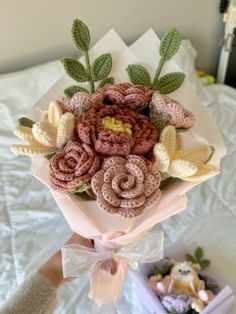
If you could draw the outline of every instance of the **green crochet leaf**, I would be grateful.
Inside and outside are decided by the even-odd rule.
[[[215,150],[216,149],[212,146],[210,146],[211,150],[211,153],[207,159],[204,163],[206,164],[207,163],[211,160],[214,154]]]
[[[194,255],[198,263],[203,257],[204,253],[203,254],[203,249],[200,247],[199,247],[195,250]]]
[[[91,191],[91,195],[90,193],[86,193],[87,190],[91,189],[91,185],[90,183],[86,183],[82,185],[74,191],[67,193],[70,195],[72,195],[81,199],[86,200],[94,200],[95,198],[95,197]]]
[[[100,82],[100,83],[98,87],[102,87],[106,85],[107,84],[114,84],[114,78],[112,77],[108,77],[104,79]]]
[[[201,260],[199,263],[201,267],[202,271],[203,270],[209,267],[210,263],[210,261],[208,260]]]
[[[186,260],[193,263],[197,263],[195,259],[192,255],[187,253],[185,256]]]
[[[87,183],[83,184],[72,193],[80,193],[84,192],[89,189],[91,188],[91,183]]]
[[[112,66],[112,59],[111,54],[104,54],[95,59],[95,60],[92,65],[91,71],[93,80],[95,81],[99,81],[104,79],[107,77],[111,70]]]
[[[172,177],[170,177],[168,178],[163,180],[160,185],[160,189],[162,192],[165,191],[172,189],[174,187],[182,181],[181,179]]]
[[[152,123],[157,129],[159,133],[160,134],[165,127],[169,124],[168,121],[169,121],[169,117],[167,113],[161,113],[159,119],[155,119],[153,116],[153,106],[152,109],[150,111],[150,118]]]
[[[179,48],[181,43],[181,37],[179,32],[177,28],[173,28],[169,30],[168,30],[162,38],[161,41],[160,45],[160,49],[159,51],[161,56],[165,61],[170,59],[175,55]]]
[[[151,86],[151,77],[149,73],[143,66],[139,65],[129,65],[127,69],[126,69],[128,73],[129,78],[132,83],[138,85],[140,84],[150,88]]]
[[[157,82],[153,88],[163,94],[167,94],[172,92],[179,88],[182,84],[184,80],[185,76],[185,74],[181,72],[171,72],[173,73],[169,73],[161,77]]]
[[[78,82],[84,82],[88,81],[88,77],[87,72],[85,68],[77,59],[73,58],[63,58],[61,61],[64,66],[66,73],[73,79]]]
[[[87,51],[89,50],[90,40],[90,35],[88,27],[80,20],[79,19],[75,19],[72,26],[72,37],[75,44],[77,48],[83,51]]]
[[[53,152],[44,156],[45,158],[49,160],[55,155],[61,152],[63,149],[61,146],[60,148],[58,148]]]
[[[65,95],[70,98],[74,96],[73,95],[77,93],[78,92],[85,92],[89,93],[88,90],[87,90],[84,88],[79,86],[73,85],[75,86],[71,86],[65,89],[64,92]]]
[[[32,128],[35,123],[34,121],[26,117],[22,117],[18,120],[18,124],[22,126]]]
[[[179,133],[188,131],[190,128],[176,128],[176,132]]]
[[[74,196],[75,197],[82,200],[89,201],[95,200],[96,199],[92,197],[85,192],[81,192],[83,193],[71,193],[70,195]]]

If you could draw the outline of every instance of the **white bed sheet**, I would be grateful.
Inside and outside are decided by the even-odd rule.
[[[46,188],[30,174],[30,160],[26,157],[14,157],[9,150],[9,145],[18,140],[11,134],[18,118],[27,113],[38,98],[58,79],[62,72],[59,62],[53,62],[48,64],[11,75],[0,76],[0,303],[5,301],[9,295],[28,273],[36,269],[56,250],[60,248],[70,235],[71,231]],[[222,85],[214,85],[206,89],[213,99],[212,103],[207,108],[214,117],[224,137],[228,151],[227,155],[222,162],[222,170],[221,174],[190,191],[188,207],[185,211],[165,221],[161,225],[165,232],[165,243],[194,242],[203,246],[208,256],[221,271],[229,285],[236,291],[236,146],[236,90]],[[91,313],[92,302],[86,297],[89,287],[87,278],[80,278],[62,287],[56,312],[62,314]],[[146,314],[147,312],[139,301],[132,289],[132,283],[128,277],[123,295],[118,304],[118,313],[125,313]],[[236,305],[230,313],[236,313]]]

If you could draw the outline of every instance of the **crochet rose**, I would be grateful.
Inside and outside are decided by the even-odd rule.
[[[176,101],[170,98],[169,96],[160,94],[159,92],[155,92],[152,96],[151,102],[152,106],[153,104],[154,118],[159,119],[161,115],[165,114],[167,121],[169,125],[172,125],[177,128],[189,128],[193,126],[195,121],[195,117],[194,116],[191,112],[187,110],[180,104]]]
[[[96,173],[100,166],[99,158],[93,150],[88,145],[75,142],[69,142],[64,148],[61,152],[53,156],[50,160],[50,178],[52,187],[57,190],[68,191],[73,191],[82,185],[91,181],[92,176]]]
[[[95,93],[91,94],[90,94],[86,92],[78,92],[71,97],[73,98],[66,97],[62,97],[57,101],[61,107],[64,111],[68,111],[73,113],[77,116],[79,116],[84,112],[91,108],[94,105],[102,102],[104,97],[102,89],[98,89]]]
[[[89,145],[93,145],[96,151],[105,155],[113,155],[125,156],[131,154],[143,155],[151,151],[158,138],[157,130],[150,122],[148,117],[147,117],[127,108],[121,108],[116,105],[109,105],[99,104],[94,106],[78,119],[77,130],[79,138],[85,143]],[[103,125],[107,118],[114,118],[114,125],[108,128]],[[127,132],[121,132],[116,122],[119,123],[127,124],[129,127]]]
[[[91,182],[93,190],[97,196],[97,202],[100,208],[112,214],[118,214],[128,218],[132,218],[142,214],[143,211],[154,204],[158,204],[161,196],[161,192],[159,188],[160,180],[160,174],[152,167],[151,163],[141,157],[134,155],[130,155],[125,158],[121,157],[111,157],[105,160],[101,170],[94,175]]]
[[[104,97],[108,100],[115,104],[121,105],[121,104],[126,106],[134,110],[135,110],[141,107],[146,103],[148,103],[151,99],[153,92],[154,91],[142,85],[134,85],[130,83],[122,83],[120,84],[114,84],[106,85],[104,88]]]

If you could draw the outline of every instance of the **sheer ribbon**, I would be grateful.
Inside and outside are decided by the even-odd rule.
[[[138,263],[150,263],[158,260],[163,257],[163,231],[154,229],[139,240],[125,246],[117,248],[116,246],[112,247],[111,241],[105,242],[100,240],[95,242],[95,248],[93,249],[77,244],[73,244],[65,245],[62,249],[62,259],[63,273],[64,277],[79,277],[85,274],[90,275],[90,283],[91,285],[89,295],[90,298],[95,299],[98,304],[104,304],[111,303],[117,300],[121,294],[123,289],[123,285],[127,274],[127,270],[129,265],[133,268],[137,268]],[[117,265],[117,271],[115,275],[111,275],[108,271],[104,270],[104,264],[113,258]]]

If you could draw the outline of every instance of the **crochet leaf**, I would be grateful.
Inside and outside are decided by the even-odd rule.
[[[139,65],[129,65],[127,69],[126,69],[128,73],[129,78],[132,83],[138,85],[140,84],[150,88],[151,86],[151,78],[149,73],[143,66]]]
[[[185,256],[186,260],[193,263],[197,263],[197,262],[194,257],[190,254],[187,253]]]
[[[194,254],[197,261],[198,262],[203,258],[204,252],[203,254],[203,249],[200,247],[199,247],[195,250]]]
[[[85,88],[78,86],[74,85],[72,86],[71,86],[65,89],[64,92],[65,95],[70,98],[74,96],[73,95],[77,93],[78,92],[85,92],[89,93],[88,92]]]
[[[86,191],[91,188],[91,183],[87,183],[83,184],[72,193],[81,193]]]
[[[149,115],[151,122],[151,123],[157,128],[159,135],[162,131],[168,124],[169,119],[168,114],[164,113],[161,113],[158,118],[155,117],[154,112],[153,105],[151,104],[147,104],[144,106],[144,110],[146,105],[147,106],[149,107]],[[143,107],[138,110],[139,113],[143,113],[141,112]]]
[[[72,37],[75,44],[77,48],[83,51],[88,51],[89,49],[90,39],[90,35],[88,27],[80,20],[79,19],[75,19],[72,26]]]
[[[84,82],[88,81],[88,77],[87,72],[85,68],[77,59],[73,58],[63,58],[61,61],[64,66],[66,73],[73,79],[78,82]]]
[[[209,267],[210,263],[210,261],[208,260],[203,260],[199,261],[199,263],[201,267],[202,271],[203,270]]]
[[[156,90],[163,94],[167,94],[172,92],[179,88],[182,84],[184,80],[185,76],[185,74],[181,72],[172,72],[161,77],[153,87]]]
[[[76,192],[72,193],[69,194],[72,195],[77,198],[85,201],[90,201],[95,200],[95,197],[93,197],[85,192],[80,193]]]
[[[165,191],[172,189],[174,187],[182,181],[181,179],[177,178],[170,177],[162,181],[160,185],[160,189],[162,192]]]
[[[95,81],[99,81],[104,79],[107,77],[111,70],[112,66],[112,59],[111,54],[107,54],[104,54],[95,59],[95,60],[92,65],[91,71],[93,80]]]
[[[181,37],[179,32],[177,28],[173,28],[169,30],[168,30],[162,38],[161,41],[160,45],[160,49],[159,51],[162,58],[166,61],[170,59],[175,55],[179,48],[181,43]]]
[[[114,78],[112,77],[108,77],[104,79],[100,82],[100,83],[98,87],[100,87],[100,88],[106,85],[107,84],[114,84]]]
[[[32,120],[26,117],[21,117],[18,121],[19,125],[22,126],[32,128],[35,122]]]

